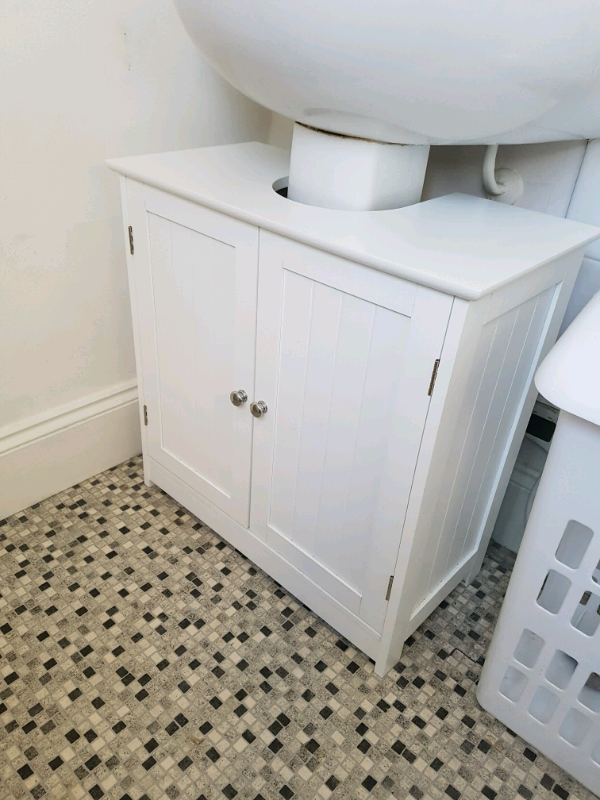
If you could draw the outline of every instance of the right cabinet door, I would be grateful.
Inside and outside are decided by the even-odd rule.
[[[414,470],[430,399],[429,391],[434,364],[440,354],[452,304],[451,297],[261,230],[260,247],[255,401],[264,401],[268,409],[254,424],[251,529],[289,562],[375,630],[381,631],[387,606],[386,593],[395,564]]]

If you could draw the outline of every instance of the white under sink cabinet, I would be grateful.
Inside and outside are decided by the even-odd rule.
[[[459,582],[477,575],[536,394],[531,379],[538,363],[554,341],[586,244],[599,234],[595,228],[464,195],[452,195],[394,211],[352,212],[325,210],[288,201],[272,189],[287,173],[287,154],[273,147],[253,143],[111,160],[110,167],[120,173],[136,347],[146,483],[156,483],[376,661],[376,672],[382,676],[399,658],[404,641]]]

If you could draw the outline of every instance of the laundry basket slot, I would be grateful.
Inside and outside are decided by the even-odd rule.
[[[556,695],[545,687],[538,687],[530,704],[529,709],[529,713],[540,722],[545,724],[549,722],[553,716],[558,706],[558,699]]]
[[[574,520],[570,520],[567,525],[556,552],[556,559],[570,568],[576,569],[579,567],[593,537],[593,531],[588,527]]]
[[[592,672],[588,678],[578,697],[579,701],[593,712],[597,712],[600,711],[600,677],[596,672]]]
[[[582,595],[571,620],[572,626],[583,633],[588,636],[593,636],[597,629],[600,622],[600,597],[586,590]]]
[[[571,581],[561,573],[554,570],[549,570],[544,580],[537,599],[537,603],[543,608],[553,614],[558,614],[568,593],[571,585]]]
[[[504,677],[500,686],[500,693],[513,702],[517,702],[520,698],[524,690],[527,683],[527,678],[523,673],[513,667],[508,667]]]
[[[583,741],[591,725],[591,721],[583,714],[575,709],[570,709],[559,729],[559,735],[570,744],[574,746],[579,746]]]
[[[529,629],[525,629],[522,633],[514,653],[514,658],[528,668],[534,667],[537,661],[545,643],[542,638]]]
[[[579,663],[572,657],[561,650],[557,650],[554,654],[550,663],[546,671],[546,679],[558,688],[562,690],[567,688],[574,673]]]

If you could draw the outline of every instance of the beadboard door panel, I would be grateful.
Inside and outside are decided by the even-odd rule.
[[[228,397],[233,390],[245,389],[250,399],[253,392],[258,230],[246,224],[173,197],[135,185],[130,203],[134,224],[137,263],[145,266],[136,273],[140,320],[140,341],[145,398],[148,414],[148,454],[244,526],[248,526],[251,455],[252,419],[246,404],[235,408]]]
[[[465,407],[472,410],[460,420],[455,434],[454,482],[448,497],[440,493],[437,523],[429,531],[429,541],[425,546],[431,565],[429,577],[423,579],[421,602],[474,553],[490,496],[490,486],[496,474],[507,439],[506,420],[513,418],[518,404],[529,385],[532,369],[556,287],[551,287],[483,325],[472,378],[465,401]]]
[[[472,481],[469,495],[465,496],[457,529],[463,528],[466,532],[464,539],[455,535],[453,545],[448,555],[445,572],[449,572],[455,564],[468,558],[479,546],[480,536],[486,520],[490,495],[497,471],[508,442],[510,420],[514,419],[521,403],[531,384],[548,324],[550,312],[561,289],[560,285],[549,288],[519,306],[518,314],[499,378],[496,394],[489,406],[488,420],[483,429],[472,474],[479,478]]]
[[[378,279],[389,277],[367,269],[361,298],[352,293],[356,280],[354,264],[261,231],[257,354],[256,398],[267,402],[268,413],[255,423],[251,530],[375,630],[381,630],[387,605],[386,592],[399,544],[412,476],[429,401],[428,391],[435,360],[439,355],[452,302],[450,297],[395,280],[394,292],[385,292]]]

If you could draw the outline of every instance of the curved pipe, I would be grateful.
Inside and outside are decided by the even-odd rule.
[[[487,146],[483,164],[483,183],[486,194],[494,196],[500,196],[506,192],[506,186],[497,182],[495,175],[496,156],[498,149],[498,144],[494,144]]]

